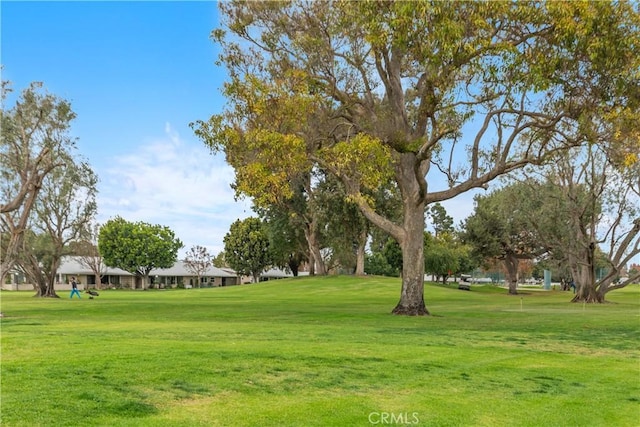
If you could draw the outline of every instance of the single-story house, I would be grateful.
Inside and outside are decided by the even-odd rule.
[[[96,283],[96,278],[92,269],[80,262],[80,257],[71,256],[63,258],[57,273],[55,290],[70,290],[71,277],[76,277],[80,290],[99,287],[136,288],[142,288],[142,278],[119,268],[103,267],[100,287]],[[240,278],[231,270],[210,266],[201,277],[199,286],[197,275],[188,270],[183,261],[177,261],[172,267],[165,269],[153,269],[148,276],[153,287],[174,287],[178,286],[191,287],[203,287],[226,286],[240,284]],[[32,285],[27,283],[22,275],[17,273],[7,275],[7,283],[2,283],[2,290],[33,290]]]
[[[151,270],[149,277],[153,284],[162,287],[173,287],[178,285],[186,287],[211,287],[235,285],[240,284],[240,280],[237,274],[233,270],[223,269],[213,266],[209,267],[200,278],[200,282],[198,285],[198,277],[187,268],[184,261],[177,261],[172,267],[165,269],[157,269]]]
[[[248,276],[239,277],[233,269],[210,266],[201,277],[199,285],[197,275],[190,271],[186,266],[184,261],[177,261],[172,267],[164,269],[154,269],[149,273],[150,286],[162,288],[181,287],[189,288],[226,286],[250,283],[252,278]],[[119,268],[104,267],[99,286],[96,282],[96,278],[93,270],[80,261],[81,257],[73,256],[63,258],[57,274],[55,288],[57,290],[70,290],[71,277],[76,277],[79,289],[112,287],[137,289],[142,288],[142,278]],[[32,290],[33,286],[27,282],[22,275],[16,273],[7,275],[7,283],[2,284],[2,290]],[[276,268],[270,268],[261,274],[259,281],[263,281],[294,277],[291,272]],[[305,271],[299,275],[309,275]]]

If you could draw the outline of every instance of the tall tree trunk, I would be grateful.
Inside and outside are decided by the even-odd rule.
[[[32,262],[31,268],[33,269],[32,275],[35,283],[37,294],[34,296],[40,297],[55,298],[59,298],[55,290],[55,278],[59,265],[58,261],[52,268],[52,272],[43,272],[38,262],[34,257],[30,257]]]
[[[343,181],[351,194],[358,195],[355,200],[364,216],[374,224],[394,237],[400,245],[403,257],[401,299],[391,313],[401,315],[430,315],[424,303],[424,244],[426,183],[424,179],[429,165],[428,161],[419,162],[414,153],[395,153],[395,178],[402,195],[403,213],[403,222],[401,226],[375,212],[364,198],[359,193],[359,185],[342,176]]]
[[[424,211],[424,202],[421,206],[417,206],[413,209],[405,209],[404,227],[405,235],[400,243],[403,257],[402,282],[401,296],[399,302],[392,312],[393,314],[408,315],[428,315],[429,313],[424,302],[424,226],[425,222]]]
[[[599,292],[598,284],[595,279],[595,275],[592,266],[583,264],[579,264],[574,274],[574,282],[576,286],[575,296],[570,302],[605,303],[605,292]]]
[[[426,183],[418,181],[425,178],[414,153],[403,153],[398,156],[396,166],[396,180],[402,193],[403,211],[403,218],[402,231],[399,236],[394,236],[400,244],[403,258],[402,279],[402,286],[400,300],[392,312],[393,314],[406,315],[425,315],[429,314],[424,302],[424,247],[425,207],[424,194],[426,190]]]
[[[573,277],[576,288],[576,292],[572,302],[601,303],[605,302],[606,287],[599,291],[595,273],[595,244],[593,241],[587,250],[583,253],[584,259],[579,259],[571,263],[576,266],[573,270],[574,277]]]
[[[308,261],[309,269],[309,275],[311,276],[315,276],[315,261],[313,251],[312,253],[310,247],[309,250],[309,257]]]
[[[19,256],[20,247],[24,244],[25,233],[30,215],[37,198],[38,193],[42,184],[42,178],[39,178],[34,185],[25,199],[20,215],[17,222],[10,212],[4,212],[5,222],[9,228],[9,241],[2,255],[2,260],[0,266],[0,283],[4,283],[5,277],[8,272],[13,269]]]
[[[322,276],[327,274],[325,265],[321,254],[320,245],[319,241],[317,237],[317,232],[315,222],[311,222],[305,230],[305,236],[307,240],[311,257],[310,258],[311,267],[315,273]]]
[[[509,286],[508,293],[510,295],[517,295],[518,276],[518,272],[519,260],[513,252],[507,252],[503,261],[506,269],[507,274],[508,288]]]
[[[360,234],[358,242],[358,245],[356,253],[356,261],[355,276],[363,276],[365,273],[364,269],[365,257],[365,250],[368,234],[368,232],[365,228]]]

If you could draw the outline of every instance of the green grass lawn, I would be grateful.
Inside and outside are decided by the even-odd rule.
[[[35,299],[31,293],[1,292],[1,353],[1,424],[8,426],[362,426],[379,425],[474,426],[640,426],[640,287],[633,286],[610,294],[611,304],[582,306],[569,303],[570,293],[527,290],[525,295],[514,297],[492,286],[477,286],[470,293],[440,286],[425,286],[425,300],[434,317],[399,317],[389,314],[399,298],[400,279],[376,278],[328,277],[296,279],[225,288],[157,291],[105,291],[96,299],[69,300],[65,291],[60,299]]]

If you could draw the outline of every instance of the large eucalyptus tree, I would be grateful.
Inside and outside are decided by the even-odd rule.
[[[33,83],[21,92],[13,106],[6,108],[6,102],[10,89],[9,82],[2,82],[1,93],[2,107],[0,114],[0,207],[2,234],[2,243],[0,273],[0,280],[4,281],[5,275],[14,267],[24,242],[39,194],[48,175],[65,165],[65,160],[75,147],[75,141],[69,133],[71,123],[76,117],[69,102],[43,90],[41,83]]]
[[[527,164],[538,163],[551,153],[582,143],[593,118],[627,102],[628,81],[636,76],[639,40],[638,6],[627,2],[583,2],[313,1],[267,2],[237,1],[219,3],[223,26],[211,34],[221,48],[220,62],[228,68],[229,79],[223,91],[229,102],[225,112],[195,124],[196,132],[213,149],[223,150],[236,172],[236,188],[248,195],[286,195],[288,184],[295,175],[319,165],[342,179],[348,195],[372,223],[389,233],[401,246],[403,257],[401,298],[392,313],[408,315],[428,315],[423,296],[423,235],[426,207],[488,183]],[[402,196],[402,219],[394,221],[377,211],[364,191],[393,180]]]

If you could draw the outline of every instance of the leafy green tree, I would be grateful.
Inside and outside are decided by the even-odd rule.
[[[639,28],[637,10],[628,2],[556,2],[534,3],[512,2],[377,2],[368,1],[268,2],[219,2],[224,28],[213,31],[213,38],[221,47],[220,61],[228,67],[229,80],[223,91],[230,104],[224,113],[195,125],[197,134],[211,147],[223,150],[235,170],[237,186],[257,195],[281,194],[270,189],[286,189],[293,175],[319,166],[340,178],[351,199],[356,202],[367,219],[396,239],[403,250],[402,296],[392,313],[407,315],[429,314],[423,299],[425,207],[482,186],[502,175],[545,158],[549,153],[582,143],[595,120],[618,105],[624,110],[628,105],[632,78],[637,74]],[[402,195],[402,220],[397,223],[376,210],[365,192],[393,180]],[[430,188],[428,183],[439,175],[447,181],[448,188]]]
[[[539,236],[529,224],[530,217],[529,210],[517,203],[524,197],[524,186],[516,184],[493,191],[488,195],[479,195],[475,197],[475,212],[465,220],[463,238],[471,247],[475,255],[485,259],[494,258],[503,262],[507,276],[509,287],[509,294],[516,295],[519,278],[519,261],[525,259],[531,260],[544,254],[547,250]]]
[[[371,253],[366,257],[365,264],[365,270],[368,274],[398,277],[402,269],[402,253],[399,245],[392,237],[387,237],[387,239],[381,247],[380,246],[372,245]]]
[[[425,250],[425,272],[432,274],[438,277],[442,278],[442,283],[446,285],[448,277],[457,273],[460,265],[457,251],[450,245],[443,241],[436,241]]]
[[[454,233],[453,218],[447,214],[446,210],[440,203],[436,203],[429,207],[427,211],[434,229],[434,237],[437,239],[440,234],[445,233]]]
[[[230,231],[224,236],[225,254],[225,259],[231,267],[240,275],[250,275],[254,283],[259,282],[260,275],[266,268],[272,264],[272,259],[270,251],[269,237],[262,222],[257,218],[252,217],[242,220],[237,220],[231,224]]]
[[[229,266],[226,261],[225,258],[225,254],[223,250],[216,255],[212,257],[212,265],[218,268],[228,268]]]
[[[297,219],[295,213],[290,211],[281,209],[275,204],[266,209],[258,209],[257,211],[264,222],[269,237],[270,247],[273,263],[281,268],[288,268],[296,278],[298,275],[299,269],[301,264],[309,260],[309,248],[304,231],[303,226]]]
[[[394,238],[389,238],[382,249],[382,253],[389,264],[393,268],[396,273],[393,275],[398,276],[402,272],[403,266],[403,257],[401,248],[398,242]]]
[[[69,254],[69,243],[88,237],[90,227],[97,211],[96,197],[97,191],[97,177],[88,164],[72,157],[70,153],[59,153],[64,164],[54,169],[45,177],[32,210],[31,228],[39,243],[35,245],[38,250],[28,244],[23,245],[17,258],[18,265],[36,287],[38,297],[57,297],[54,287],[58,270],[63,256]]]
[[[0,281],[4,281],[4,277],[14,265],[24,246],[24,237],[29,228],[29,222],[45,179],[53,170],[65,165],[65,160],[75,145],[75,141],[70,135],[70,124],[76,116],[69,102],[43,91],[41,83],[33,83],[23,91],[12,108],[5,110],[5,98],[10,89],[8,83],[3,81],[1,91],[2,108],[0,119],[0,213],[2,217],[2,261],[0,267]]]
[[[475,270],[480,266],[480,262],[477,256],[473,255],[472,246],[462,243],[456,248],[458,257],[459,267],[458,273],[464,274],[465,273],[471,273]]]
[[[577,288],[573,302],[603,303],[608,292],[628,285],[639,277],[630,277],[625,281],[617,282],[623,269],[640,251],[640,169],[640,161],[620,170],[603,144],[593,144],[566,154],[553,156],[546,168],[526,181],[526,191],[519,200],[520,209],[528,214],[530,228],[534,229],[551,252],[553,259],[562,261],[569,267]],[[602,277],[597,277],[599,267],[608,272]]]
[[[365,259],[365,270],[367,274],[372,275],[377,275],[395,277],[399,276],[398,270],[390,265],[387,260],[381,252],[374,252],[367,255]]]
[[[133,274],[142,279],[142,286],[145,290],[149,284],[149,274],[151,270],[158,268],[171,268],[177,260],[178,250],[183,247],[183,243],[178,239],[170,228],[160,225],[152,225],[145,222],[129,222],[121,217],[117,216],[107,221],[100,229],[98,247],[101,255],[108,266],[120,268]]]

